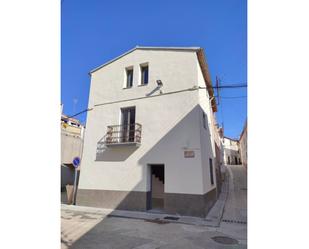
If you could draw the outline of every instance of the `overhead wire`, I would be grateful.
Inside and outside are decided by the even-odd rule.
[[[186,91],[190,91],[200,89],[211,89],[234,88],[242,88],[247,87],[247,84],[232,84],[228,85],[222,85],[215,87],[201,87],[186,89],[183,90],[166,93],[160,94],[161,95],[148,96],[137,98],[132,99],[115,101],[111,102],[103,103],[94,105],[94,106],[98,106],[116,103],[129,101],[134,100],[142,99],[144,98],[155,97],[163,95],[173,94],[174,93],[178,93]],[[70,116],[68,116],[68,118],[72,118],[89,111],[93,110],[93,108],[88,108]],[[220,96],[220,99],[229,99],[244,98],[248,96],[230,96],[224,97]]]

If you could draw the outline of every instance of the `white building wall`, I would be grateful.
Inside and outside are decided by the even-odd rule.
[[[240,152],[239,144],[235,141],[225,137],[224,140],[224,145],[223,143],[224,149],[224,160],[225,164],[228,164],[228,157],[230,157],[230,163],[233,164],[234,164],[235,158],[236,156],[238,161],[240,159],[240,155],[239,150]]]
[[[148,164],[165,164],[165,193],[203,194],[216,187],[210,185],[208,160],[213,154],[214,149],[207,145],[207,132],[201,132],[201,108],[205,109],[208,115],[209,109],[205,90],[194,90],[185,92],[106,105],[97,106],[88,113],[86,129],[79,187],[81,189],[124,190],[146,191],[150,189],[149,169]],[[198,78],[197,57],[195,52],[150,51],[136,50],[131,53],[98,70],[92,74],[89,103],[89,107],[108,102],[144,97],[157,87],[156,80],[160,79],[163,83],[163,93],[191,88],[198,83],[202,84]],[[139,148],[128,147],[110,148],[97,155],[97,143],[104,137],[108,125],[117,125],[120,121],[120,108],[136,105],[136,122],[142,124],[142,142]],[[149,82],[147,86],[139,86],[139,65],[147,62],[149,66]],[[123,89],[124,83],[125,67],[134,66],[134,80],[132,89]],[[196,153],[194,158],[184,158],[184,150],[192,150]],[[159,95],[158,90],[151,95]]]
[[[204,188],[204,191],[207,192],[212,189],[216,188],[215,160],[214,162],[215,154],[215,144],[213,131],[212,126],[211,118],[212,112],[209,95],[207,89],[201,89],[198,94],[199,102],[201,107],[200,122],[200,131],[201,147],[202,155],[201,160],[203,167]],[[200,66],[199,65],[198,61],[196,61],[197,67],[198,82],[198,86],[205,88],[205,83]],[[214,185],[211,185],[210,179],[209,162],[210,157],[213,161],[213,165]],[[204,111],[206,115],[208,127],[204,130],[202,116],[202,111]]]

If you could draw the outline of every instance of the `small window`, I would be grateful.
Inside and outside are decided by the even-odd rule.
[[[206,123],[206,115],[203,111],[202,115],[203,117],[203,126],[205,130],[207,126]]]
[[[129,88],[133,86],[133,68],[127,68],[126,71],[126,87]]]
[[[148,84],[148,80],[149,76],[148,78],[149,72],[148,65],[142,65],[141,68],[141,85],[146,85]]]
[[[215,184],[214,183],[213,169],[212,160],[213,159],[209,158],[209,163],[210,171],[210,175],[211,185]]]

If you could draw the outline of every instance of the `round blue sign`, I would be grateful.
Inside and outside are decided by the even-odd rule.
[[[80,158],[79,157],[75,157],[73,160],[73,165],[76,169],[79,165],[80,163]]]

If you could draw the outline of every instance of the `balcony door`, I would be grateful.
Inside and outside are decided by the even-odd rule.
[[[130,107],[128,108],[122,108],[121,111],[121,142],[134,142],[135,132],[135,107]]]

